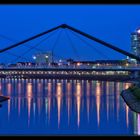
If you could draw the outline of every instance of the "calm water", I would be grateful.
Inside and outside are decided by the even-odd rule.
[[[47,80],[31,79],[25,80],[9,79],[11,80],[0,79],[0,94],[10,96],[10,100],[4,102],[0,110],[0,135],[140,135],[140,115],[135,113],[131,111],[125,103],[119,93],[130,86],[130,83],[114,82],[103,81],[71,80]]]

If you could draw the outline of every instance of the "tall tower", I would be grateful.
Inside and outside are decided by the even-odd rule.
[[[135,55],[140,57],[140,28],[138,28],[135,32],[131,33],[131,52]],[[138,64],[137,60],[131,58],[130,60],[131,62],[136,64],[137,62]],[[139,61],[139,63],[140,63],[140,62]]]

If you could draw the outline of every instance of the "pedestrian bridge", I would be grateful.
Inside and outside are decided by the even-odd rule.
[[[29,67],[27,68],[23,67],[21,68],[6,68],[0,69],[0,77],[5,78],[46,78],[53,79],[57,78],[62,79],[87,79],[104,80],[102,79],[111,80],[131,80],[135,77],[132,76],[134,72],[135,73],[140,71],[140,67],[139,69],[137,68],[112,68],[107,67],[97,68],[59,68],[43,68],[33,68]]]
[[[55,77],[62,78],[88,78],[90,79],[98,77],[103,78],[103,77],[110,78],[108,77],[123,78],[127,79],[132,78],[139,78],[140,73],[139,75],[140,67],[138,66],[105,66],[87,67],[83,66],[79,67],[67,67],[69,66],[63,67],[43,67],[45,66],[37,67],[33,66],[29,67],[24,67],[20,66],[22,67],[4,67],[0,68],[0,75],[1,77],[5,77],[23,78],[49,78],[47,77],[53,78],[57,78]],[[20,46],[28,42],[43,36],[59,29],[65,30],[67,29],[84,37],[90,40],[100,44],[106,47],[124,55],[134,59],[138,61],[136,62],[140,62],[140,57],[133,54],[122,49],[104,41],[93,36],[89,34],[70,26],[66,24],[62,24],[58,26],[41,33],[35,35],[26,39],[21,41],[2,49],[0,49],[0,54],[3,53],[7,52],[7,51]],[[28,52],[28,51],[33,49],[35,47],[34,46],[30,48],[28,48],[30,49],[23,54],[29,53]],[[21,58],[22,54],[18,57]]]

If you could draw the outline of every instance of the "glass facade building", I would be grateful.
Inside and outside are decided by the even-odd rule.
[[[131,33],[131,53],[132,53],[137,56],[140,56],[140,28],[135,31],[136,32]],[[130,61],[133,63],[138,63],[136,60],[131,58]],[[139,61],[139,63],[140,63],[140,62]]]

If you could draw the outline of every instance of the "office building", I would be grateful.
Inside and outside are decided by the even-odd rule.
[[[140,28],[138,28],[135,32],[131,33],[131,53],[133,53],[135,55],[140,57]],[[131,63],[136,63],[134,64],[138,63],[136,59],[131,58],[129,59]]]
[[[33,58],[35,61],[35,63],[40,64],[44,64],[49,65],[52,61],[52,53],[51,52],[48,52],[44,53],[39,53],[34,55]]]

